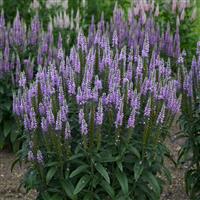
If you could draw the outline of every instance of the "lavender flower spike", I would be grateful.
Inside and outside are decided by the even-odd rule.
[[[147,104],[145,108],[144,115],[144,116],[149,117],[150,117],[151,109],[151,98],[149,98]]]
[[[83,109],[80,109],[79,114],[79,122],[81,125],[83,118],[84,120],[84,113]]]
[[[37,161],[38,163],[43,165],[44,163],[44,159],[41,151],[39,149],[37,152]]]
[[[65,130],[65,135],[64,136],[66,140],[70,138],[71,138],[71,132],[69,123],[67,120]]]
[[[102,98],[101,99],[100,97],[98,106],[97,110],[98,108],[96,115],[96,124],[98,125],[102,125],[103,121],[103,109],[102,102]]]
[[[32,151],[29,151],[28,154],[28,161],[34,161],[34,159],[35,159]]]
[[[134,128],[135,126],[135,122],[136,110],[133,108],[129,118],[128,121],[127,129],[128,128]]]
[[[84,118],[81,123],[81,134],[83,135],[87,135],[88,133],[88,129],[87,124]]]
[[[20,87],[25,88],[26,82],[26,77],[24,72],[21,72],[20,74],[19,85]]]
[[[163,104],[163,105],[157,119],[156,123],[158,124],[160,124],[158,123],[163,124],[165,116],[165,104]]]

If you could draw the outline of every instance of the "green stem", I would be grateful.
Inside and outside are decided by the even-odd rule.
[[[94,104],[91,104],[91,108],[90,111],[91,109],[90,114],[90,122],[89,137],[89,144],[90,148],[92,148],[94,144],[94,130],[95,116],[95,108]]]

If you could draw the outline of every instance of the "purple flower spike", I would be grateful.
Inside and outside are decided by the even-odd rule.
[[[29,151],[28,154],[28,161],[34,161],[35,159],[35,158],[32,151]]]
[[[41,122],[41,127],[43,131],[43,132],[47,132],[48,130],[48,125],[47,118],[46,120],[43,116]]]
[[[39,149],[37,152],[37,162],[42,165],[44,164],[44,158],[41,151]]]
[[[65,130],[65,135],[64,136],[66,140],[70,139],[71,137],[71,132],[69,123],[67,120]]]
[[[138,63],[136,71],[136,80],[141,79],[142,79],[143,73],[143,61],[141,57],[139,55],[138,59]]]
[[[103,89],[102,88],[102,82],[103,81],[99,80],[99,78],[97,74],[95,77],[95,87],[99,90]]]
[[[149,53],[149,37],[147,33],[145,36],[145,39],[143,45],[142,53],[142,57],[148,57]]]
[[[36,114],[33,108],[31,108],[30,116],[30,120],[31,124],[30,122],[30,128],[31,130],[35,130],[37,127]]]
[[[30,130],[30,120],[27,114],[25,114],[24,117],[24,126],[25,130]]]
[[[124,107],[123,103],[124,103],[122,99],[120,102],[120,104],[118,110],[116,119],[115,124],[116,128],[119,128],[117,127],[122,126],[124,114],[123,111],[123,105]]]
[[[102,125],[103,121],[103,110],[102,101],[102,97],[101,99],[100,97],[99,102],[96,115],[96,124],[98,125]]]
[[[83,135],[87,135],[88,133],[88,129],[87,124],[84,118],[81,123],[81,134]]]
[[[55,124],[55,120],[54,115],[51,108],[48,108],[47,112],[47,116],[48,124],[53,125]]]
[[[79,122],[81,125],[83,118],[84,120],[84,113],[83,109],[80,109],[79,114]]]
[[[151,109],[151,98],[149,98],[146,105],[144,113],[144,116],[149,117],[150,117]]]
[[[30,44],[32,45],[36,45],[39,39],[40,28],[40,24],[39,17],[37,14],[32,21],[31,24],[30,40]]]
[[[113,34],[112,43],[113,47],[117,47],[118,45],[118,37],[116,29]]]
[[[55,130],[59,130],[57,131],[62,130],[62,119],[61,112],[60,110],[57,114],[56,125]]]
[[[79,32],[77,40],[78,40],[77,43],[78,50],[79,49],[83,50],[81,51],[84,52],[86,53],[87,51],[87,44],[86,37],[84,35],[82,30],[79,31],[81,32]]]
[[[165,113],[165,106],[163,103],[163,105],[157,119],[156,123],[159,124],[159,123],[162,124],[164,123]]]
[[[68,110],[69,112],[68,105],[67,106],[66,101],[63,106],[62,104],[61,111],[61,121],[64,122],[67,120]]]
[[[135,126],[135,122],[136,110],[133,108],[130,115],[128,120],[128,124],[127,127],[130,128],[134,128]]]
[[[25,88],[26,84],[26,77],[24,72],[21,72],[19,81],[19,85],[20,87]]]

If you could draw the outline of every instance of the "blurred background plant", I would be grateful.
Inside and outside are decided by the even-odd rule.
[[[196,55],[193,59],[190,69],[186,66],[184,60],[181,64],[179,73],[179,77],[181,85],[182,102],[181,111],[181,115],[178,121],[180,126],[180,131],[177,135],[177,139],[183,138],[185,141],[180,150],[179,155],[179,159],[178,157],[179,164],[187,164],[188,168],[185,174],[185,179],[186,191],[189,196],[191,200],[196,200],[200,199],[200,188],[199,184],[200,180],[200,42],[197,43]]]
[[[187,61],[191,61],[193,56],[195,52],[195,48],[196,44],[199,39],[199,17],[198,19],[199,14],[198,10],[200,5],[199,1],[193,0],[158,0],[159,10],[159,14],[158,21],[162,28],[166,29],[169,24],[171,29],[172,33],[176,32],[177,26],[179,26],[180,39],[181,45],[181,49],[183,49],[186,51],[188,59]]]

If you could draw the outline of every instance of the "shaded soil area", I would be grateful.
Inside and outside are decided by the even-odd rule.
[[[18,188],[20,184],[20,181],[25,171],[25,167],[19,167],[17,164],[14,169],[12,173],[11,174],[10,168],[15,158],[13,154],[3,151],[4,152],[0,152],[0,200],[34,200],[36,196],[36,192],[31,192],[27,194],[26,194],[24,189],[23,188],[19,189]],[[162,195],[161,200],[189,200],[185,192],[184,179],[184,173],[187,167],[188,166],[184,166],[178,167],[176,168],[172,162],[166,160],[167,167],[169,168],[172,174],[172,185],[166,185],[165,189]],[[175,135],[171,135],[173,136],[171,138],[167,140],[167,145],[170,150],[172,155],[173,155],[174,159],[176,159],[180,146],[183,142],[182,140],[175,140]],[[177,128],[175,125],[172,129],[172,133],[173,133],[177,132]]]
[[[166,160],[166,165],[171,172],[172,176],[172,184],[170,185],[166,185],[164,191],[162,195],[161,200],[189,200],[189,198],[186,193],[185,191],[184,176],[185,172],[187,169],[187,165],[183,165],[175,167],[175,165],[171,162],[173,161]],[[174,160],[176,161],[178,157],[178,153],[181,147],[181,146],[184,142],[184,140],[182,139],[176,139],[176,137],[175,132],[176,134],[179,130],[176,125],[174,125],[171,132],[173,133],[170,138],[168,138],[166,142],[167,146],[169,149]]]
[[[25,190],[22,188],[19,189],[20,184],[24,173],[25,173],[25,166],[21,167],[18,165],[16,165],[12,173],[11,172],[11,166],[14,160],[15,160],[15,156],[12,154],[5,151],[1,152],[0,153],[0,200],[34,200],[35,194],[34,192],[29,192],[31,193],[26,194]]]

